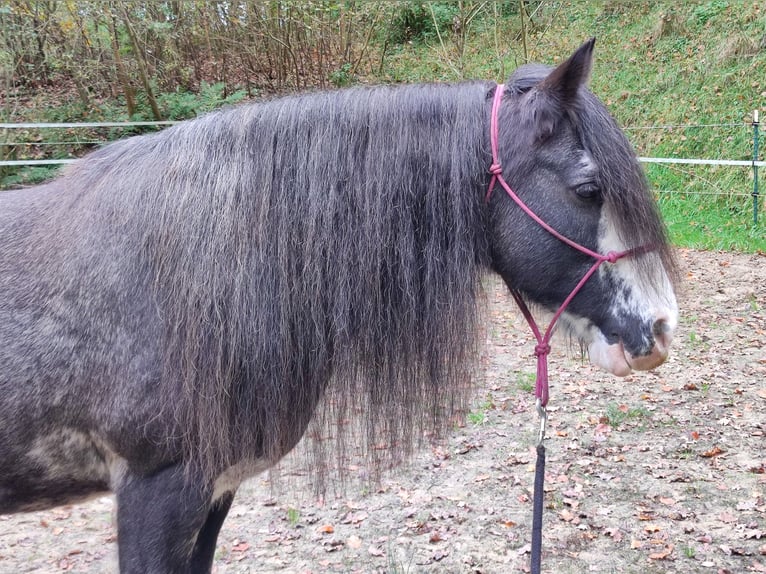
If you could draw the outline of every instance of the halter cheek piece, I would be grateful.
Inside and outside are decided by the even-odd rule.
[[[503,177],[498,152],[498,114],[505,85],[499,84],[495,90],[490,121],[490,139],[492,155],[492,162],[489,171],[492,175],[485,199],[487,203],[497,182],[513,201],[530,217],[544,229],[558,239],[573,248],[595,259],[594,263],[562,303],[554,315],[543,335],[519,292],[512,289],[512,295],[530,327],[537,341],[535,352],[537,359],[537,370],[535,394],[539,411],[546,406],[549,396],[547,357],[551,349],[550,342],[554,326],[571,301],[604,262],[614,263],[621,258],[648,251],[652,247],[641,247],[619,252],[610,252],[604,255],[591,250],[562,235],[545,222],[526,205],[511,188]]]

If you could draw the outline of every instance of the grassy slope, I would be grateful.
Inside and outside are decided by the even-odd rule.
[[[531,60],[552,64],[565,57],[586,38],[597,35],[597,60],[591,87],[607,104],[621,125],[631,127],[685,124],[737,124],[728,127],[675,129],[628,129],[639,155],[658,157],[752,159],[752,109],[766,107],[766,8],[761,3],[718,0],[682,3],[666,1],[651,2],[610,0],[581,2],[545,2],[534,17],[528,40]],[[646,170],[656,190],[673,239],[678,245],[700,248],[766,252],[766,212],[755,227],[752,222],[752,172],[750,168],[649,165]],[[461,76],[501,79],[524,59],[520,49],[518,15],[477,23],[461,62],[452,43],[437,40],[408,46],[389,57],[382,80],[401,81],[457,80]]]
[[[640,156],[745,159],[752,159],[751,112],[757,107],[766,115],[766,4],[733,0],[700,0],[693,2],[626,0],[533,0],[530,4],[535,10],[528,32],[529,59],[550,64],[560,61],[589,36],[597,36],[597,59],[591,87],[606,102],[619,122],[628,128],[683,124],[736,124],[730,127],[655,129],[627,129]],[[755,227],[752,222],[752,170],[748,168],[646,165],[675,244],[700,248],[766,252],[766,212]],[[458,56],[455,42],[443,34],[443,43],[436,37],[388,50],[381,72],[364,80],[374,82],[450,81],[465,78],[489,78],[501,81],[522,61],[519,15],[501,15],[500,2],[490,5],[498,16],[474,20],[462,58]],[[32,121],[70,121],[71,103],[55,107],[37,106],[42,114]],[[39,180],[52,174],[47,168],[33,168],[3,179],[4,184]],[[87,119],[111,119],[108,104],[100,116]],[[762,169],[761,188],[766,196],[766,169]],[[505,5],[514,6],[516,1],[506,0]]]

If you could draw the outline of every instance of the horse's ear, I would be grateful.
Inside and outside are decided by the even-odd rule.
[[[591,71],[595,38],[591,38],[581,46],[564,62],[557,67],[538,85],[537,89],[549,96],[553,97],[559,103],[564,106],[575,100],[579,88],[587,83]]]

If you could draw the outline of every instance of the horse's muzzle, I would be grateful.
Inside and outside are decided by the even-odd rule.
[[[665,362],[668,356],[675,328],[675,322],[671,317],[662,315],[658,317],[651,325],[651,338],[652,346],[643,352],[633,354],[626,349],[622,340],[612,344],[608,344],[605,339],[600,337],[589,345],[588,350],[591,361],[596,365],[617,376],[626,376],[634,370],[644,371],[652,369]]]

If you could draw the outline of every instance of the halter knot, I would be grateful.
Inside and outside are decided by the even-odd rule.
[[[542,356],[546,356],[550,353],[551,349],[550,345],[546,343],[541,343],[536,345],[534,351],[536,356],[540,357]]]
[[[622,254],[613,251],[609,251],[604,257],[604,261],[608,262],[612,264],[616,263],[619,258],[620,258]]]
[[[493,175],[494,176],[498,176],[502,174],[503,172],[501,164],[499,162],[492,163],[489,169],[489,173]]]

